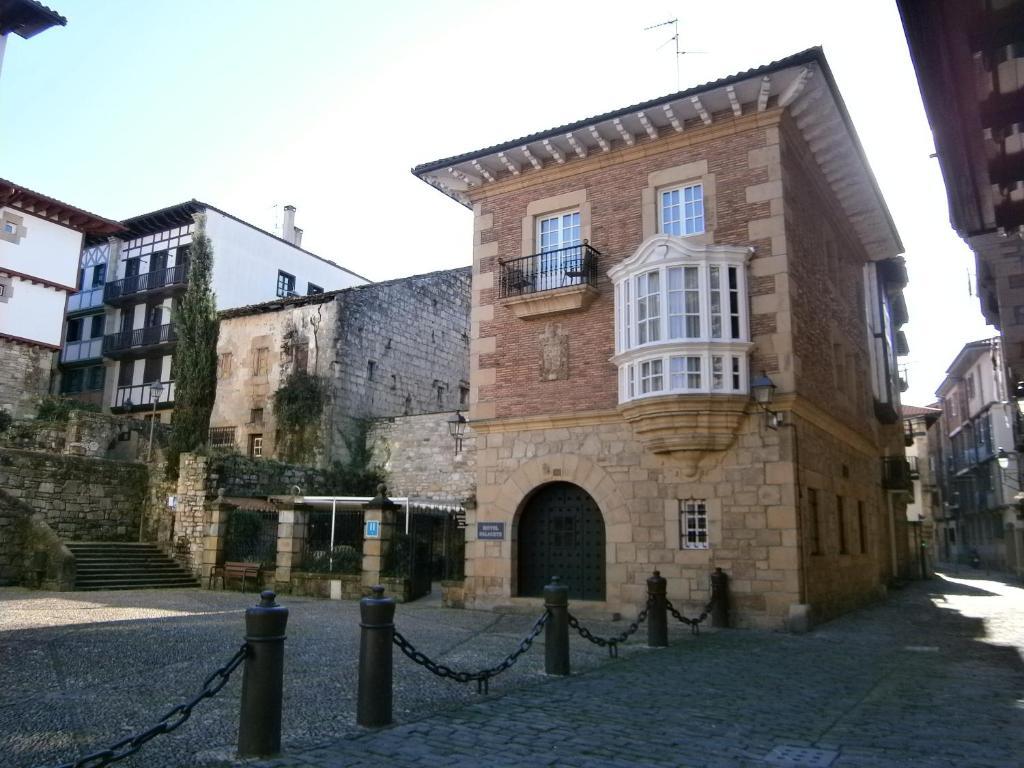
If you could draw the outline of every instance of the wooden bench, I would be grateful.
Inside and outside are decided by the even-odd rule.
[[[234,577],[241,578],[241,592],[245,592],[246,577],[254,577],[259,590],[262,581],[263,565],[259,563],[247,562],[226,562],[221,565],[217,565],[211,571],[208,583],[209,589],[215,579],[220,575],[222,588],[226,588],[227,580]]]

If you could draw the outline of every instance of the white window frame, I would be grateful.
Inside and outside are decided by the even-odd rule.
[[[684,245],[644,259],[641,248],[632,267],[626,261],[614,276],[616,309],[616,354],[611,361],[620,366],[620,403],[654,395],[695,394],[735,395],[748,393],[750,336],[746,263],[750,251],[732,247]],[[644,365],[660,359],[665,383],[657,391],[641,382]],[[679,242],[676,238],[655,235],[655,240]],[[652,283],[658,285],[655,291],[649,290]]]
[[[681,550],[705,550],[710,549],[708,514],[706,499],[691,499],[679,500],[679,537]]]
[[[535,226],[536,267],[537,273],[536,290],[546,290],[581,283],[582,277],[567,277],[568,267],[578,264],[583,256],[579,250],[582,246],[582,216],[579,208],[537,215]],[[555,226],[545,232],[545,225],[553,221]]]
[[[664,188],[658,191],[658,233],[680,237],[688,237],[703,234],[706,230],[706,220],[704,208],[704,191],[702,182],[698,182]],[[688,192],[691,196],[692,200],[685,200]],[[672,209],[671,215],[665,215]]]

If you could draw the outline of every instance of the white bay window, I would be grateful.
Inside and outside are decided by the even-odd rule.
[[[616,323],[616,355],[611,360],[620,367],[620,402],[651,396],[684,393],[745,394],[748,386],[748,354],[750,346],[747,311],[746,266],[751,250],[732,246],[705,246],[693,244],[679,237],[657,235],[647,240],[634,255],[608,272],[615,285]]]

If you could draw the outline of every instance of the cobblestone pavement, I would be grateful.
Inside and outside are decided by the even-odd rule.
[[[0,587],[0,767],[24,768],[62,763],[99,750],[149,727],[174,706],[192,699],[206,676],[231,658],[243,641],[245,608],[258,602],[256,595],[194,589],[68,593],[46,593]],[[283,746],[287,754],[358,730],[354,723],[359,628],[357,603],[282,596],[280,602],[290,609],[286,650]],[[491,666],[515,649],[541,613],[507,614],[442,609],[436,597],[397,607],[396,625],[420,649],[450,665],[471,670]],[[198,704],[190,720],[173,733],[159,737],[119,765],[156,768],[218,764],[236,745],[241,669],[219,694]],[[395,717],[404,720],[476,700],[475,686],[438,680],[403,657],[395,658]],[[543,679],[543,646],[539,643],[508,672],[490,683],[491,696]],[[608,652],[579,642],[573,646],[573,664],[583,670],[605,664]],[[623,622],[596,625],[609,633],[622,631]],[[623,658],[647,650],[636,644],[622,649]]]
[[[711,766],[960,767],[997,768],[1024,766],[1024,663],[1024,589],[964,574],[912,584],[884,603],[832,622],[804,636],[746,630],[707,632],[696,638],[675,628],[668,650],[625,649],[618,661],[573,636],[574,674],[570,679],[544,678],[542,648],[533,649],[508,675],[493,681],[490,696],[477,696],[471,688],[436,679],[396,656],[396,726],[372,732],[353,727],[356,604],[290,599],[283,758],[252,763],[269,768],[334,768],[338,766]],[[252,596],[194,591],[45,596],[18,590],[0,590],[0,763],[30,766],[66,758],[129,733],[190,695],[205,672],[229,657],[239,642],[242,611]],[[445,610],[416,604],[398,607],[398,627],[426,651],[449,664],[472,667],[494,662],[514,647],[536,617]],[[239,683],[233,680],[219,697],[202,704],[190,722],[120,765],[227,766],[236,731]],[[594,625],[604,632],[621,631],[622,623]]]

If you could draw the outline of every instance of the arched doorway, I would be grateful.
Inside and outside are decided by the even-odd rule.
[[[523,596],[542,596],[544,586],[549,583],[552,576],[558,576],[561,583],[568,587],[570,600],[605,600],[605,532],[603,518],[595,501],[585,490],[571,483],[558,482],[542,486],[527,500],[518,524],[518,595]]]

